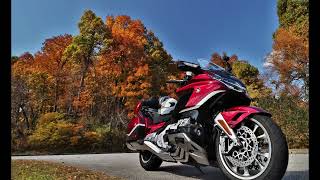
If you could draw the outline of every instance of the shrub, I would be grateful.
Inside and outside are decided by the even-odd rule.
[[[47,124],[51,122],[56,122],[60,120],[65,120],[65,118],[66,118],[64,114],[56,112],[51,112],[47,113],[41,116],[38,120],[38,121],[37,125],[41,125],[40,126],[44,124]]]
[[[117,128],[111,129],[109,125],[103,124],[97,124],[92,127],[92,131],[96,132],[96,133],[98,137],[98,142],[94,148],[94,151],[97,152],[126,152],[127,150],[125,144],[125,137],[126,139],[125,131]]]
[[[55,121],[40,124],[38,125],[37,126],[33,134],[29,137],[28,141],[31,146],[35,149],[40,150],[44,150],[48,151],[55,150],[59,151],[69,146],[70,145],[70,141],[69,140],[72,135],[72,132],[73,124],[60,120],[62,121],[54,122]]]
[[[47,113],[40,117],[37,125],[35,130],[32,135],[29,135],[28,142],[31,146],[32,150],[54,152],[89,152],[93,148],[99,144],[101,138],[98,133],[90,130],[83,124],[77,123],[73,123],[65,119],[64,115],[57,113]]]
[[[309,148],[309,132],[308,128],[309,122],[309,116],[308,105],[300,100],[294,97],[286,96],[282,96],[279,98],[261,98],[257,100],[259,106],[270,112],[274,121],[279,125],[286,136],[289,148]]]

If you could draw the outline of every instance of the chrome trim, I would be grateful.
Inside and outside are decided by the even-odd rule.
[[[189,157],[191,157],[197,162],[204,165],[209,165],[209,162],[207,158],[207,154],[205,150],[200,146],[189,138],[185,133],[176,133],[178,134],[174,134],[168,135],[168,138],[171,143],[176,145],[177,147],[176,151],[174,153],[170,153],[171,156],[176,160],[180,162],[187,162],[189,161]],[[179,143],[177,144],[175,140],[178,136],[178,138],[182,138],[186,141],[183,143]],[[181,151],[179,154],[179,149],[181,149]]]
[[[244,176],[244,174],[241,174],[233,169],[236,166],[231,167],[229,166],[233,164],[231,162],[231,164],[226,161],[225,159],[226,157],[222,154],[221,150],[221,146],[220,143],[218,148],[219,152],[219,157],[218,157],[222,162],[222,164],[228,172],[229,174],[238,179],[249,180],[257,179],[260,175],[264,173],[267,168],[268,168],[270,164],[269,165],[273,152],[272,151],[272,147],[271,140],[267,131],[263,125],[258,121],[255,119],[251,118],[250,121],[257,125],[263,130],[263,134],[267,135],[265,137],[268,142],[269,146],[268,147],[268,158],[266,163],[264,164],[262,169],[258,170],[259,171],[258,173],[253,175],[249,174],[245,174],[248,176]],[[259,162],[255,157],[255,162],[256,160],[258,164],[261,168],[261,162]],[[260,149],[258,148],[257,150],[259,155],[259,153]],[[252,129],[250,130],[255,131],[254,129],[252,130]],[[248,166],[244,167],[247,168],[247,167]]]
[[[148,150],[154,154],[156,155],[163,160],[167,161],[171,161],[175,162],[175,161],[170,155],[168,152],[165,152],[156,146],[156,145],[149,141],[144,141],[144,143],[146,146],[147,147],[146,150]]]
[[[129,134],[126,135],[129,136],[130,136],[138,126],[145,126],[145,124],[136,124],[136,126],[131,130]]]
[[[140,150],[145,150],[146,149],[144,144],[142,144],[142,145],[137,142],[138,141],[135,141],[131,142],[126,142],[126,146],[129,147],[127,148],[133,151]]]
[[[168,138],[171,143],[176,145],[177,148],[176,148],[175,152],[170,153],[164,151],[157,146],[153,143],[149,141],[145,140],[143,144],[142,145],[136,142],[125,143],[130,150],[146,150],[151,152],[156,155],[163,160],[167,161],[176,162],[187,162],[189,161],[189,157],[192,157],[197,163],[205,165],[209,165],[209,162],[207,156],[206,150],[204,149],[196,143],[191,140],[185,133],[179,133],[175,134],[172,134],[168,135]],[[179,143],[177,144],[175,140],[178,136],[178,138],[182,138],[184,139],[184,143]]]

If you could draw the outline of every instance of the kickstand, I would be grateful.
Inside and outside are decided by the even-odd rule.
[[[202,174],[206,174],[201,170],[200,166],[196,165],[195,164],[196,169],[198,169]]]

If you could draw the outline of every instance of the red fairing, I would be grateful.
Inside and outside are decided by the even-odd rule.
[[[176,91],[178,94],[184,91],[192,90],[192,92],[191,96],[188,101],[185,107],[187,108],[195,106],[203,99],[208,95],[213,92],[219,90],[226,90],[227,88],[224,84],[218,81],[211,78],[210,75],[206,74],[201,74],[197,75],[191,79],[189,84],[178,89]]]
[[[132,118],[128,125],[127,129],[127,133],[130,133],[133,128],[138,124],[141,124],[142,122],[141,118],[137,116],[137,117]]]
[[[155,124],[148,127],[149,129],[150,130],[146,133],[149,134],[155,132],[156,130],[160,128],[164,125],[165,125],[165,122],[160,122],[162,123]]]
[[[146,126],[146,128],[151,128],[149,127],[153,125],[153,124],[152,120],[147,117],[144,117],[142,116],[140,117],[144,119],[144,122]]]
[[[260,108],[253,106],[237,106],[224,110],[226,111],[221,112],[221,114],[230,126],[232,128],[233,128],[247,117],[253,114],[263,114],[271,116],[271,114]]]
[[[146,134],[147,134],[151,133],[155,131],[164,125],[165,125],[165,122],[159,123],[157,124],[153,124],[152,120],[148,118],[143,116],[139,111],[136,115],[136,117],[132,118],[128,125],[127,133],[130,133],[133,128],[138,124],[144,124],[146,129]]]

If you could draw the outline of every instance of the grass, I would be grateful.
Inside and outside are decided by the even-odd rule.
[[[18,180],[121,180],[122,178],[115,177],[104,174],[104,173],[91,170],[64,165],[63,164],[44,161],[30,160],[12,160],[11,169],[11,179]]]

